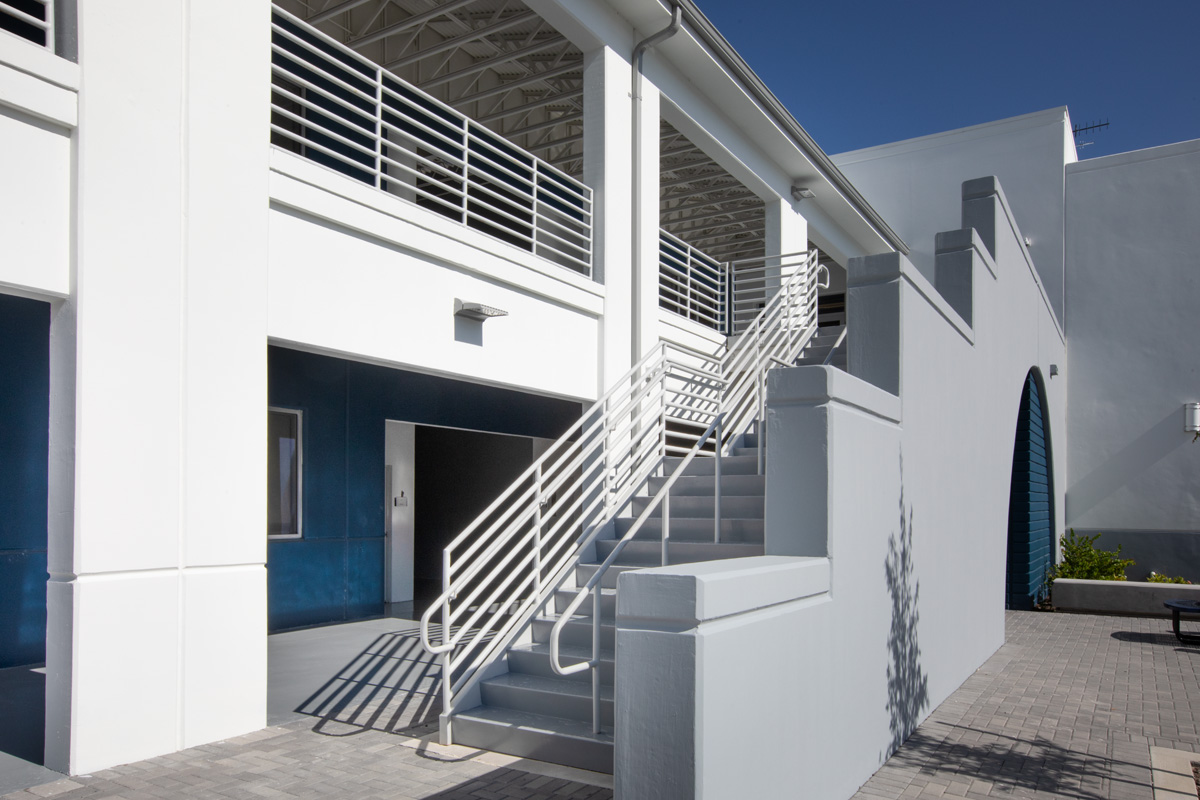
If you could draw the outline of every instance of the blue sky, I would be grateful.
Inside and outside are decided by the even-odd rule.
[[[1083,159],[1200,137],[1200,3],[1196,0],[1095,0],[1005,0],[1001,2],[918,0],[883,2],[772,0],[696,0],[699,6],[815,139],[830,154],[1067,105],[1074,125],[1108,119],[1110,128],[1077,138]]]

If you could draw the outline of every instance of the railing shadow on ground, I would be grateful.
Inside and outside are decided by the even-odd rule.
[[[912,541],[913,533],[913,510],[905,506],[903,483],[903,460],[901,456],[900,470],[899,531],[889,536],[888,551],[884,566],[888,590],[891,598],[891,623],[887,642],[890,658],[887,669],[888,709],[890,716],[891,743],[889,752],[895,752],[915,730],[929,704],[928,677],[922,666],[919,639],[919,580],[915,578]]]
[[[1075,800],[1101,800],[1125,794],[1114,792],[1113,784],[1144,789],[1150,781],[1149,765],[1130,762],[1108,755],[1075,751],[1040,735],[1026,739],[939,721],[914,732],[891,760],[891,765],[918,770],[919,775],[927,776],[943,772],[952,772],[966,779],[979,779],[993,784],[992,793],[1012,794],[1018,790],[1032,791]],[[949,741],[946,737],[960,732],[973,741]],[[950,729],[944,736],[936,726]]]
[[[439,691],[441,668],[436,659],[423,649],[417,630],[382,633],[297,707],[295,712],[319,718],[312,731],[329,736],[351,736],[370,730],[397,733],[434,722],[441,710]]]
[[[446,800],[475,797],[502,797],[525,798],[560,797],[566,800],[586,797],[590,800],[607,800],[613,797],[613,790],[584,784],[566,779],[525,772],[518,769],[498,768],[491,771],[429,795],[425,795],[425,800]]]

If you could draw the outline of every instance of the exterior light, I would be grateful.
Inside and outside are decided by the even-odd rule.
[[[1059,368],[1057,364],[1050,364],[1049,371],[1050,377],[1056,377],[1059,373]]]
[[[1200,435],[1200,403],[1194,402],[1184,404],[1184,431]]]
[[[791,186],[791,194],[796,201],[815,198],[814,192],[809,188],[796,185]]]
[[[507,316],[508,312],[497,308],[474,302],[468,302],[462,301],[456,298],[454,306],[454,315],[457,316],[481,322],[494,317]]]

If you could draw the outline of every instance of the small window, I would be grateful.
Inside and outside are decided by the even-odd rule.
[[[302,442],[301,411],[271,408],[269,412],[268,435],[268,537],[297,538],[301,536]]]

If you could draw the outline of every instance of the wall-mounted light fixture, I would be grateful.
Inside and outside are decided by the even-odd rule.
[[[1059,373],[1059,368],[1057,364],[1050,364],[1049,371],[1050,377],[1056,377]]]
[[[811,199],[815,197],[815,193],[809,188],[797,185],[793,185],[791,188],[791,194],[796,201]]]
[[[1196,402],[1184,403],[1184,431],[1200,435],[1200,403]]]
[[[454,305],[454,315],[481,322],[491,318],[509,315],[507,311],[479,303],[462,301],[456,298]]]

